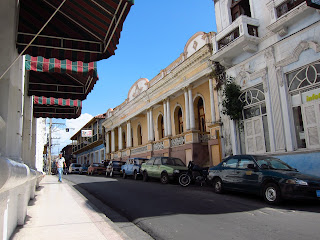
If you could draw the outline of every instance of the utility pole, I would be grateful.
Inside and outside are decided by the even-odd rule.
[[[52,124],[52,120],[50,117],[49,130],[49,139],[48,143],[49,141],[48,152],[48,160],[49,166],[48,171],[48,175],[51,175],[51,138]]]

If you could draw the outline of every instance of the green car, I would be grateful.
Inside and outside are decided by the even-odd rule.
[[[166,184],[170,181],[168,180],[173,180],[178,179],[181,173],[187,172],[188,169],[181,159],[177,158],[169,157],[152,157],[151,159],[142,164],[141,168],[141,172],[143,176],[143,181],[147,181],[149,177],[150,178],[159,178],[161,182],[161,183]]]

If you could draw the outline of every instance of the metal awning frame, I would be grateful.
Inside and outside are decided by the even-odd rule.
[[[42,47],[60,50],[68,50],[85,52],[92,53],[97,53],[106,52],[116,30],[128,5],[127,1],[124,6],[118,19],[116,16],[124,0],[120,0],[120,1],[114,14],[109,11],[93,0],[89,0],[92,2],[105,12],[113,17],[110,25],[105,35],[104,39],[99,38],[96,34],[93,33],[85,27],[65,13],[60,9],[64,3],[64,2],[58,7],[54,6],[45,0],[41,0],[54,9],[55,11],[50,18],[44,25],[37,34],[32,34],[28,33],[18,32],[18,34],[23,35],[32,36],[34,37],[29,44],[21,43],[17,42],[17,44],[22,46],[26,46],[25,49],[29,47]],[[79,39],[63,38],[56,37],[54,36],[40,35],[41,32],[54,16],[58,12],[63,15],[71,21],[72,21],[99,41],[98,42],[92,41],[88,41]],[[68,41],[66,40],[73,41],[77,41],[79,42],[96,44],[100,47],[100,52],[96,51],[91,51],[84,49],[73,49],[63,47],[63,41]],[[38,37],[44,37],[48,39],[61,39],[61,46],[58,47],[56,46],[41,45],[33,44],[31,43]],[[111,29],[113,30],[110,36],[109,35]],[[107,39],[109,41],[106,43]]]

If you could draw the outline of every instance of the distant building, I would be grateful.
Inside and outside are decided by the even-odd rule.
[[[61,151],[62,152],[64,157],[66,161],[66,165],[68,166],[72,163],[76,163],[77,161],[76,157],[73,153],[73,148],[72,150],[73,145],[72,144],[68,144],[68,145],[64,147]]]
[[[98,162],[102,163],[106,158],[105,157],[104,132],[102,127],[102,123],[104,120],[106,115],[105,113],[96,116],[93,118],[86,124],[75,134],[70,138],[72,141],[72,153],[76,158],[76,162],[81,164],[84,163],[89,163]]]

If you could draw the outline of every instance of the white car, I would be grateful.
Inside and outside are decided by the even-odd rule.
[[[69,167],[69,171],[70,175],[72,173],[79,173],[81,166],[81,164],[73,163],[72,164],[71,163]]]

